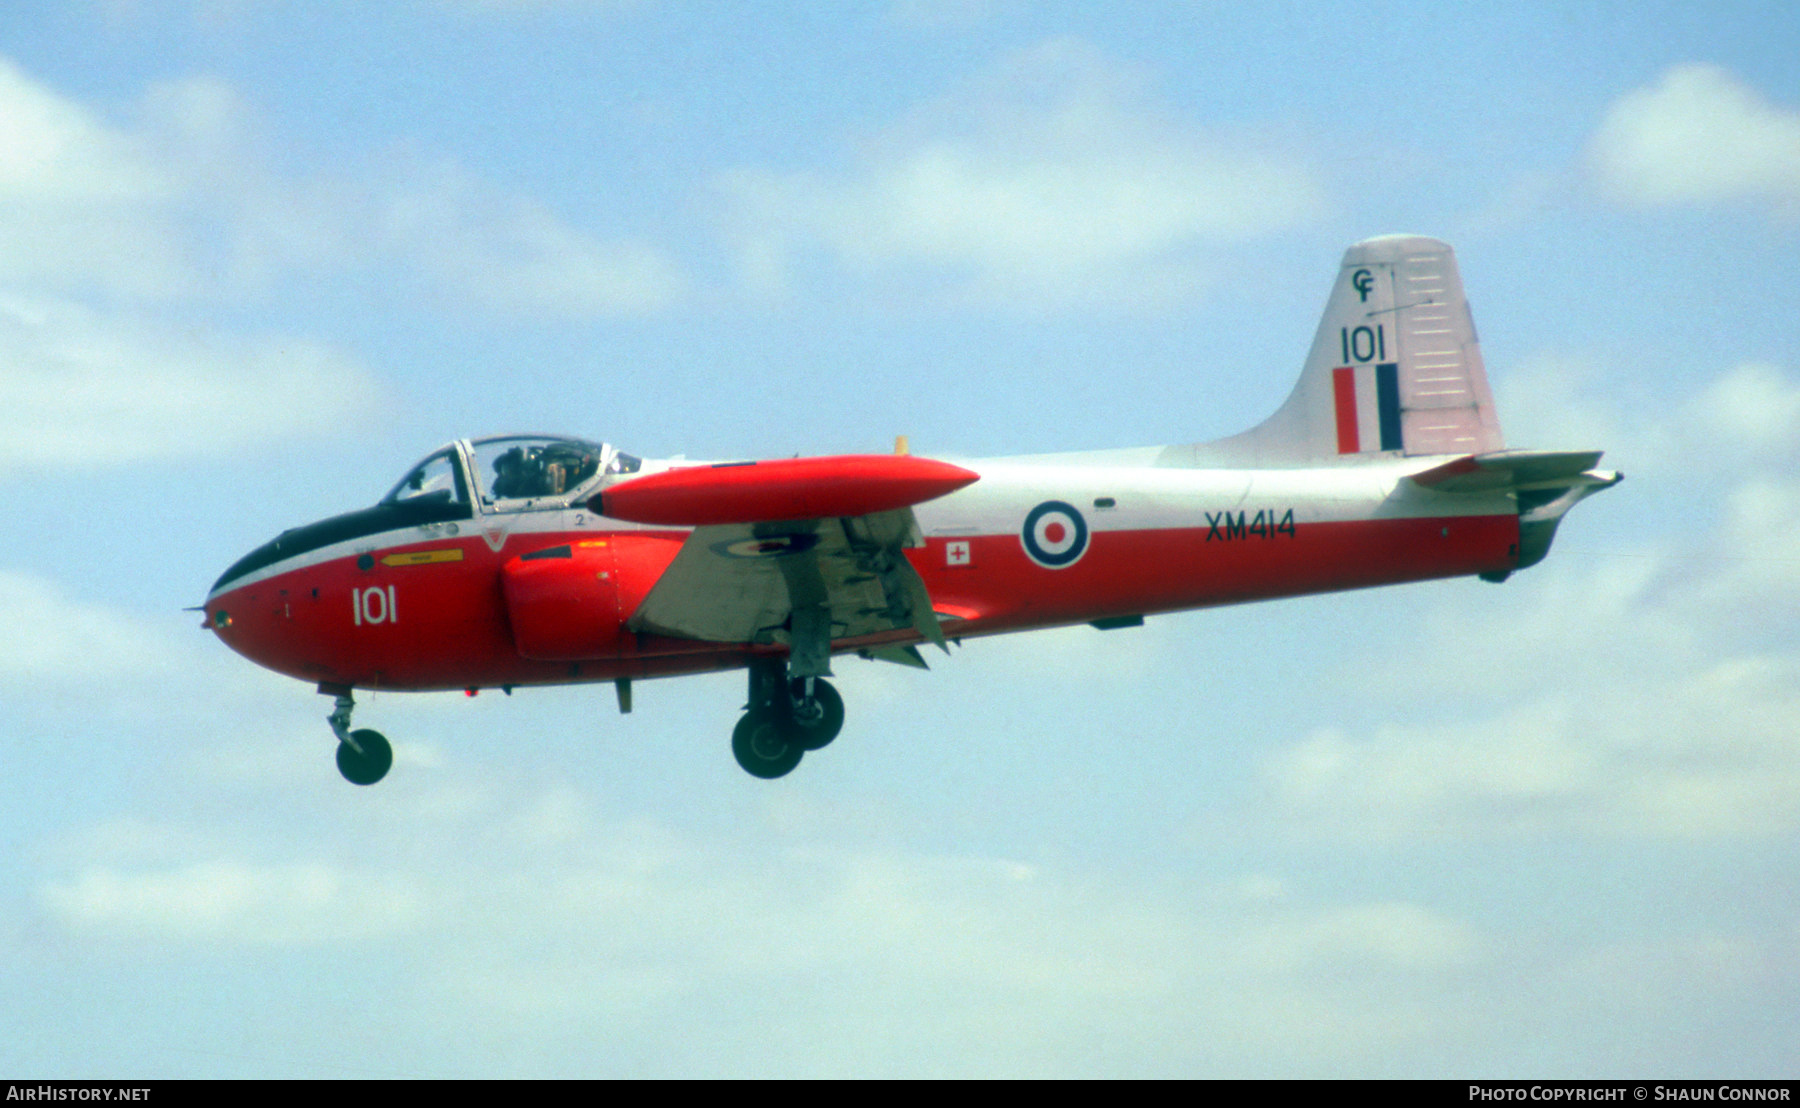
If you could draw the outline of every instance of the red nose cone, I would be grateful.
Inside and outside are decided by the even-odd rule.
[[[687,467],[633,479],[610,488],[590,502],[596,512],[618,519],[654,524],[692,526],[856,516],[906,507],[948,494],[977,480],[979,474],[948,463],[904,455],[849,455]]]

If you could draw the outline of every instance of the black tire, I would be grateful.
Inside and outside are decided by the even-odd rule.
[[[789,740],[808,752],[820,749],[829,744],[840,733],[845,717],[845,707],[842,698],[832,685],[823,679],[815,678],[813,682],[814,707],[812,712],[807,712],[800,698],[804,688],[804,679],[795,679],[791,685],[793,712],[784,725]]]
[[[753,711],[746,714],[735,727],[732,742],[733,753],[742,768],[753,776],[764,779],[775,779],[786,775],[798,765],[806,750],[788,738],[778,716],[770,713]]]
[[[392,749],[385,737],[378,732],[364,729],[352,732],[351,737],[364,750],[360,755],[349,744],[340,742],[337,751],[337,765],[342,776],[351,783],[360,786],[368,786],[380,781],[390,769],[393,758]]]

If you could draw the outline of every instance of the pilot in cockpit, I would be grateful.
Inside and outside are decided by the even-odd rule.
[[[501,454],[494,462],[495,474],[492,490],[495,497],[501,499],[522,498],[540,494],[530,491],[531,485],[530,476],[525,465],[525,454],[523,448],[515,446]]]
[[[494,460],[495,478],[492,487],[495,498],[514,499],[559,496],[575,488],[594,474],[598,466],[598,454],[567,444],[554,443],[542,446],[511,447]]]

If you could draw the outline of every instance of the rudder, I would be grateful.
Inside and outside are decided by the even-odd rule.
[[[1503,440],[1454,253],[1448,244],[1425,236],[1391,235],[1364,240],[1348,249],[1297,386],[1279,410],[1254,430],[1217,442],[1171,450],[1166,462],[1176,464],[1304,465],[1363,456],[1477,454],[1503,449]]]

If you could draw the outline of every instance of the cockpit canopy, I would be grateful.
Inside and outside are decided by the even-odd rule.
[[[233,564],[212,587],[215,593],[257,571],[313,550],[407,527],[444,525],[454,535],[461,523],[481,513],[542,511],[569,507],[588,497],[612,476],[638,472],[642,460],[602,444],[555,436],[503,436],[449,443],[415,465],[377,505],[287,530]]]
[[[568,437],[515,435],[491,437],[449,444],[415,466],[382,500],[383,504],[407,505],[444,504],[470,509],[518,511],[561,507],[575,502],[586,490],[608,476],[637,472],[642,460],[602,444]]]

